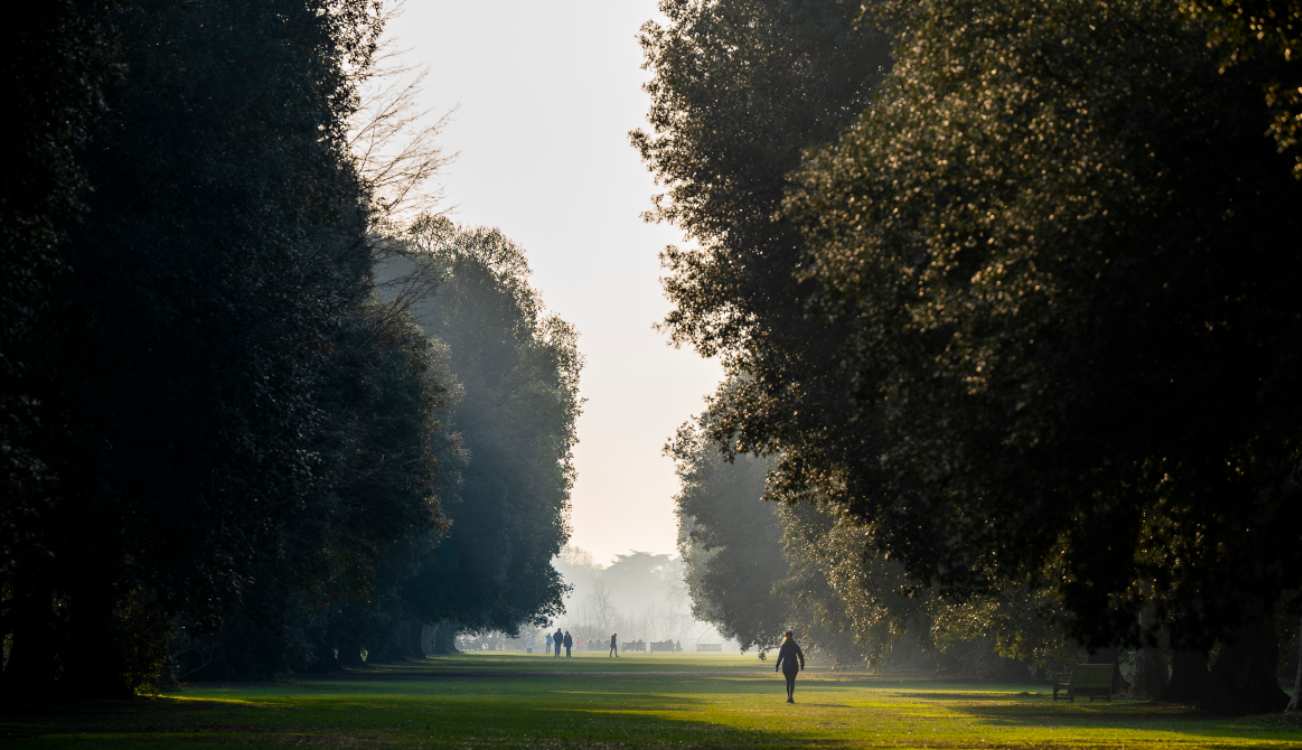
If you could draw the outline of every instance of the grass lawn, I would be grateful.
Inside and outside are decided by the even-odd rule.
[[[180,693],[127,703],[95,703],[33,715],[0,714],[0,747],[111,747],[277,746],[334,748],[442,746],[475,748],[658,747],[987,747],[1302,747],[1302,723],[1274,716],[1230,720],[1201,717],[1180,707],[1130,701],[1053,703],[1045,685],[994,684],[909,680],[812,670],[801,675],[795,705],[785,704],[782,678],[753,657],[671,655],[609,659],[602,655],[558,660],[538,655],[471,655],[368,670],[330,678],[301,678],[263,685],[192,685]]]

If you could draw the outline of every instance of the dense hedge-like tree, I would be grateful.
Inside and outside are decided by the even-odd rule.
[[[425,332],[447,346],[450,368],[463,390],[451,419],[466,455],[458,489],[443,506],[452,521],[447,537],[430,555],[406,587],[413,607],[428,622],[442,621],[439,649],[450,650],[456,630],[496,629],[513,632],[523,623],[543,624],[558,612],[565,585],[551,563],[568,537],[566,508],[573,479],[572,453],[579,410],[578,379],[581,364],[574,328],[558,318],[544,315],[541,299],[528,284],[528,265],[522,250],[495,230],[461,230],[441,218],[418,221],[407,240],[410,249],[381,266],[380,279],[391,299],[407,305]]]
[[[755,136],[770,117],[743,123],[726,115],[734,103],[790,101],[762,84],[836,60],[845,46],[789,47],[800,62],[771,71],[745,53],[759,46],[744,34],[717,45],[718,28],[765,29],[770,9],[747,8],[749,23],[730,21],[726,2],[670,6],[671,26],[647,34],[655,135],[640,140],[646,160],[669,187],[670,205],[661,214],[686,229],[703,249],[669,254],[670,332],[747,375],[748,384],[717,404],[716,439],[781,456],[771,487],[779,498],[820,491],[872,530],[874,541],[913,575],[961,597],[1045,578],[1054,582],[1079,636],[1097,645],[1133,638],[1142,602],[1149,601],[1176,644],[1203,653],[1216,637],[1225,643],[1208,703],[1228,710],[1271,709],[1282,697],[1269,670],[1270,614],[1297,567],[1297,373],[1298,264],[1288,240],[1297,235],[1297,191],[1269,139],[1259,69],[1239,65],[1222,73],[1205,29],[1161,2],[879,3],[840,21],[843,36],[871,20],[894,34],[894,66],[880,92],[833,147],[812,153],[797,177],[718,156],[759,151],[789,155],[830,135],[776,131],[778,144]],[[772,189],[801,183],[777,214],[748,187],[758,181]],[[851,97],[830,97],[829,106],[855,107]]]
[[[1183,12],[1201,21],[1208,33],[1208,41],[1222,56],[1222,68],[1228,71],[1240,65],[1250,66],[1252,76],[1261,88],[1264,100],[1270,112],[1269,131],[1280,151],[1292,159],[1294,177],[1302,178],[1302,78],[1302,0],[1179,0],[1178,4]],[[1243,71],[1235,71],[1231,75],[1241,75]]]
[[[315,576],[313,537],[294,528],[311,522],[332,480],[320,446],[329,418],[322,379],[341,326],[368,291],[367,200],[345,145],[346,120],[356,103],[348,71],[367,64],[377,28],[368,0],[279,0],[255,4],[218,0],[180,4],[142,0],[128,3],[58,3],[19,17],[19,38],[47,44],[12,70],[22,77],[47,76],[57,115],[50,131],[36,132],[50,108],[39,104],[19,144],[54,157],[50,182],[34,174],[28,199],[55,207],[39,227],[55,229],[13,272],[40,278],[51,251],[62,271],[47,288],[35,322],[5,318],[6,339],[26,326],[37,345],[24,364],[30,382],[41,383],[24,448],[35,452],[45,479],[24,495],[20,524],[35,551],[4,570],[4,625],[13,642],[4,685],[36,693],[51,682],[74,692],[123,695],[158,669],[170,613],[183,613],[201,629],[212,629],[237,604],[247,617],[273,627],[290,589]],[[80,197],[79,222],[65,208]]]
[[[88,184],[80,156],[103,110],[103,90],[116,76],[109,64],[112,40],[102,3],[68,0],[37,4],[16,12],[0,33],[0,73],[10,105],[9,134],[3,153],[5,179],[0,187],[0,367],[0,527],[0,629],[6,636],[20,630],[33,634],[48,626],[53,603],[38,573],[51,554],[58,477],[52,454],[65,450],[61,410],[50,403],[48,349],[54,330],[49,324],[56,293],[69,271],[63,251],[69,232],[85,213]],[[39,680],[32,685],[37,691],[55,676],[42,673],[47,658],[36,648],[19,654],[12,668]]]
[[[1011,587],[960,603],[950,602],[908,578],[902,565],[881,552],[871,529],[834,502],[815,496],[783,503],[765,499],[766,476],[776,462],[746,454],[725,455],[709,436],[713,414],[708,410],[695,422],[683,426],[665,449],[675,461],[681,487],[676,498],[680,549],[695,616],[715,624],[744,647],[769,648],[778,642],[784,629],[795,629],[805,647],[839,663],[868,663],[873,666],[933,670],[964,675],[1026,676],[1028,668],[1046,672],[1069,663],[1076,651],[1066,640],[1053,593]],[[729,396],[731,381],[720,388],[714,402]]]
[[[1274,674],[1272,610],[1299,563],[1297,489],[1288,477],[1298,461],[1299,359],[1288,344],[1302,329],[1296,293],[1302,267],[1287,240],[1298,233],[1298,189],[1262,132],[1267,116],[1252,76],[1221,75],[1202,31],[1163,3],[1028,3],[936,3],[916,12],[897,43],[898,59],[879,99],[839,142],[810,161],[790,207],[809,230],[813,271],[824,291],[828,314],[851,322],[845,349],[859,377],[843,402],[824,406],[879,425],[880,448],[868,462],[845,464],[853,510],[876,521],[884,542],[920,577],[942,580],[1018,578],[1056,559],[1060,591],[1082,637],[1098,644],[1129,634],[1143,597],[1154,598],[1177,639],[1205,649],[1216,636],[1228,639],[1209,704],[1229,710],[1266,710],[1283,706]]]
[[[778,643],[784,630],[788,629],[789,608],[785,600],[774,593],[774,587],[789,576],[789,568],[781,548],[781,533],[774,506],[763,502],[764,484],[769,462],[743,453],[728,462],[696,425],[684,425],[666,449],[674,460],[681,487],[675,501],[679,527],[678,545],[695,618],[715,624],[723,635],[737,640],[743,649],[770,647]]]
[[[794,431],[822,429],[805,418],[807,412],[785,408],[784,399],[801,398],[804,383],[797,373],[822,366],[822,349],[805,345],[824,338],[823,323],[804,314],[813,287],[791,275],[801,256],[802,241],[795,225],[777,214],[790,171],[799,166],[802,149],[828,142],[866,105],[887,61],[888,39],[858,21],[862,4],[848,1],[668,0],[660,5],[668,21],[645,25],[642,36],[646,65],[655,75],[646,88],[651,97],[650,132],[633,133],[633,142],[667,191],[657,198],[653,218],[678,224],[698,245],[697,249],[667,248],[662,259],[670,272],[664,287],[674,306],[664,323],[676,342],[690,343],[705,355],[721,354],[731,370],[751,374],[736,385],[736,396],[720,402],[720,425],[739,422],[722,418],[728,403],[741,403]],[[729,426],[718,438],[737,441],[743,451],[766,452],[777,447],[771,436],[744,429],[734,435]]]

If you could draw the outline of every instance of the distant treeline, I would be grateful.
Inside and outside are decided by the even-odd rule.
[[[1302,178],[1301,13],[1295,0],[877,0],[711,0],[661,3],[667,20],[643,27],[652,127],[633,141],[666,189],[655,210],[694,241],[664,253],[671,310],[664,323],[674,339],[724,361],[729,377],[698,424],[687,426],[672,445],[682,476],[683,549],[699,614],[749,644],[770,645],[787,623],[799,623],[811,640],[852,657],[886,658],[910,648],[933,659],[958,658],[957,641],[985,643],[968,654],[1007,655],[1038,665],[1137,648],[1136,691],[1231,712],[1280,710],[1288,700],[1278,681],[1279,646],[1297,630],[1302,582]],[[782,504],[774,512],[754,503],[761,495]]]
[[[580,361],[572,328],[543,314],[521,250],[495,231],[461,229],[429,216],[400,231],[349,147],[349,121],[359,107],[358,86],[372,72],[383,18],[374,0],[54,0],[26,5],[6,25],[0,57],[12,120],[0,204],[0,495],[0,685],[7,696],[124,695],[174,679],[263,677],[282,670],[311,670],[448,648],[458,628],[513,628],[545,619],[558,608],[564,586],[550,562],[564,542]]]

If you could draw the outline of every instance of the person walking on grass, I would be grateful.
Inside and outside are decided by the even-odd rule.
[[[573,639],[569,631],[565,631],[563,638],[563,642],[566,654],[566,658],[571,658],[571,651],[573,644]]]
[[[553,636],[554,656],[559,658],[563,642],[563,635],[562,630],[559,628]]]
[[[545,649],[544,653],[550,654],[552,650],[553,639],[553,635],[548,631],[545,636]]]
[[[618,657],[617,634],[612,634],[610,638],[610,644],[608,657]]]
[[[778,652],[778,656],[775,666],[775,672],[781,670],[786,678],[787,703],[794,703],[794,694],[796,677],[799,671],[805,668],[805,658],[802,651],[793,636],[793,631],[787,630]]]

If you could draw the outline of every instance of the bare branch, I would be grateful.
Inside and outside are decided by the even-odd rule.
[[[356,160],[358,171],[371,193],[373,218],[376,230],[383,234],[396,234],[397,229],[421,214],[436,213],[442,195],[431,183],[432,178],[453,158],[439,147],[438,139],[453,112],[449,111],[439,115],[418,106],[422,86],[428,75],[427,68],[403,63],[406,50],[396,48],[393,37],[385,37],[368,66],[354,72],[362,102],[350,125],[349,144]],[[402,11],[399,3],[385,13],[385,26]]]

